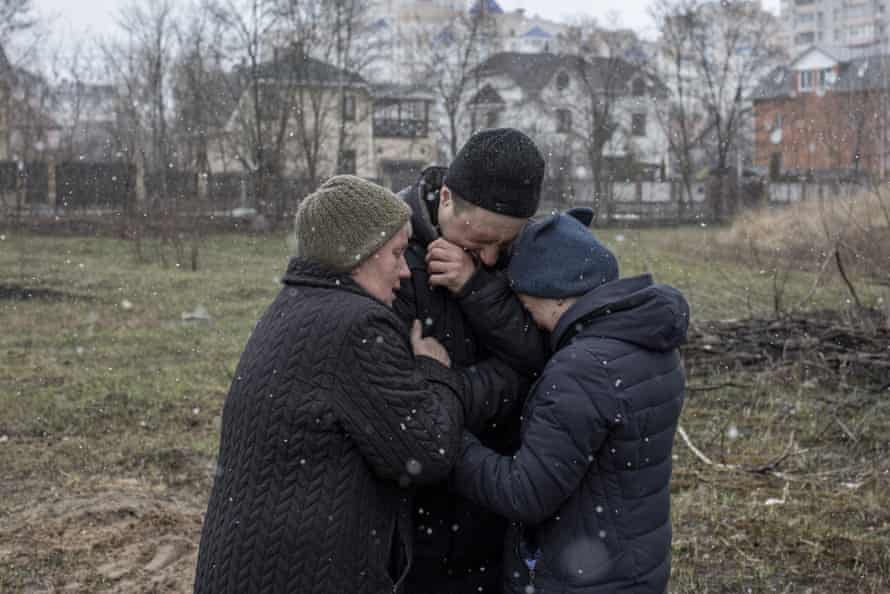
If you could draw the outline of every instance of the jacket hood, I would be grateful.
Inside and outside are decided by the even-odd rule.
[[[587,293],[562,316],[552,334],[551,339],[554,352],[562,347],[575,336],[594,336],[622,340],[650,350],[663,351],[673,350],[685,342],[690,318],[689,304],[681,293],[671,286],[654,283],[650,274],[620,279],[602,285]]]

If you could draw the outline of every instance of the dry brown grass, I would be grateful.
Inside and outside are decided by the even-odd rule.
[[[812,199],[779,209],[773,208],[747,212],[738,217],[731,227],[717,236],[717,246],[756,265],[788,266],[797,269],[819,269],[834,256],[835,249],[839,249],[847,267],[856,274],[876,278],[888,278],[890,274],[890,188],[865,189],[854,196],[834,199]]]

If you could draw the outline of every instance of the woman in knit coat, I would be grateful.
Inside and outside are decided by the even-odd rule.
[[[353,176],[336,176],[303,201],[296,217],[298,256],[290,261],[281,291],[256,326],[243,353],[224,406],[218,464],[202,532],[195,583],[195,593],[383,594],[399,591],[411,561],[411,486],[445,478],[458,452],[463,421],[460,388],[449,368],[448,355],[434,339],[422,339],[416,324],[411,336],[391,308],[401,280],[409,274],[403,255],[410,233],[408,206],[389,191]]]

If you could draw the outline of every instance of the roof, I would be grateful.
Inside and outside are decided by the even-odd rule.
[[[490,84],[486,84],[469,102],[469,105],[494,105],[505,104],[505,102],[501,96]]]
[[[493,55],[476,68],[476,72],[481,76],[503,75],[510,78],[526,91],[532,93],[537,93],[547,85],[558,69],[570,66],[562,56],[546,52],[536,53],[502,52]]]
[[[479,14],[481,11],[489,14],[504,14],[503,10],[496,0],[476,0],[470,9],[470,14]]]
[[[845,92],[850,92],[862,90],[890,90],[890,55],[873,56],[858,58],[846,64],[842,69],[841,73],[833,87],[836,91]]]
[[[838,62],[845,63],[860,58],[869,56],[878,55],[882,52],[882,48],[878,46],[852,47],[822,45],[811,45],[797,55],[789,65],[791,67],[806,55],[813,51],[819,51]]]
[[[837,92],[852,92],[868,90],[890,90],[890,55],[877,55],[853,51],[847,54],[849,56],[858,53],[864,57],[849,58],[839,63],[839,71],[836,81],[827,88]],[[800,56],[791,65],[777,67],[760,81],[752,96],[753,100],[762,100],[792,97],[795,92],[795,73],[792,69],[793,64],[799,60]],[[811,48],[804,52],[801,56],[809,52]]]
[[[265,79],[301,83],[315,84],[336,83],[343,82],[354,85],[367,85],[366,81],[358,74],[308,56],[298,47],[292,47],[278,55],[277,59],[259,64],[257,68],[259,77]]]
[[[763,100],[790,96],[794,89],[793,84],[794,76],[789,66],[780,66],[773,69],[770,73],[763,77],[752,93],[752,100]]]
[[[538,94],[553,78],[561,70],[576,72],[582,69],[586,69],[595,88],[604,88],[607,84],[603,79],[604,74],[613,68],[617,68],[617,79],[629,83],[638,73],[646,76],[651,88],[655,88],[660,94],[665,88],[662,82],[646,74],[642,70],[625,60],[618,58],[595,57],[588,59],[569,54],[554,54],[547,52],[535,53],[501,52],[492,56],[476,68],[475,73],[480,76],[508,76],[528,94]]]
[[[537,25],[522,35],[522,37],[529,38],[543,38],[548,39],[553,38],[553,35]]]

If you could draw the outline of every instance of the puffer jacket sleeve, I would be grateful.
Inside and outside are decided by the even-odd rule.
[[[580,378],[549,365],[529,398],[533,399],[523,429],[520,450],[513,456],[502,456],[484,446],[473,436],[465,431],[461,456],[454,469],[454,483],[461,494],[506,518],[534,525],[552,516],[578,487],[595,452],[602,446],[608,432],[608,422],[604,413],[611,408],[611,388],[605,373],[592,370]]]
[[[529,388],[528,371],[522,372],[495,357],[489,357],[459,372],[462,382],[460,397],[464,409],[466,426],[474,433],[480,432],[490,423],[501,422],[516,414]],[[418,316],[418,310],[425,310],[422,300],[428,299],[428,295],[417,288],[428,285],[428,277],[423,257],[420,253],[411,249],[406,256],[413,276],[403,282],[392,309],[409,327]]]
[[[459,372],[463,383],[461,399],[463,407],[466,426],[470,432],[477,434],[486,428],[488,424],[502,422],[516,414],[529,387],[529,383],[526,377],[518,373],[508,365],[493,356]]]
[[[522,374],[538,373],[543,368],[549,356],[548,334],[537,327],[533,319],[513,292],[504,273],[480,266],[458,296],[460,306],[474,331],[490,351]]]
[[[335,397],[339,419],[375,472],[381,477],[419,484],[437,481],[447,476],[458,454],[463,424],[463,410],[458,398],[462,387],[458,375],[432,359],[413,356],[407,334],[400,321],[389,312],[377,313],[373,311],[351,326],[345,339],[338,376],[339,387]]]

